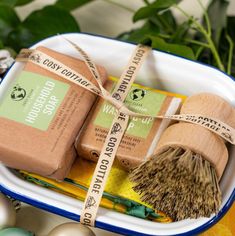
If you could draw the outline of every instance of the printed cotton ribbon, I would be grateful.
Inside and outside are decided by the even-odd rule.
[[[100,96],[117,108],[118,112],[113,121],[107,136],[99,158],[96,167],[81,213],[80,222],[85,225],[94,226],[97,213],[107,178],[111,169],[118,147],[127,126],[128,122],[130,116],[147,117],[149,116],[133,112],[124,105],[124,101],[133,82],[141,66],[151,49],[149,47],[142,45],[137,45],[115,88],[111,95],[102,85],[100,76],[96,66],[87,54],[76,44],[67,39],[64,39],[68,42],[81,54],[86,64],[97,83],[98,87],[85,78],[85,77],[54,58],[38,50],[22,49],[15,61],[22,62],[31,61],[39,66],[56,74],[90,91],[95,94]],[[180,114],[182,115],[160,116],[154,116],[154,118],[169,119],[188,122],[200,125],[208,129],[217,134],[229,142],[235,145],[235,130],[226,124],[216,119],[198,114]]]

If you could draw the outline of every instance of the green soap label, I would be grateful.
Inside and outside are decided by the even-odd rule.
[[[153,91],[149,90],[142,89],[141,87],[133,85],[130,90],[128,96],[126,97],[125,104],[129,109],[135,112],[139,113],[153,116],[157,115],[167,95],[157,93]],[[154,120],[155,119],[150,117],[142,118],[134,117],[130,118],[126,133],[127,134],[143,138],[147,137],[152,127]],[[104,102],[101,107],[95,119],[94,124],[100,126],[104,128],[110,128],[114,117],[117,113],[116,109],[110,104],[106,102]]]
[[[50,78],[45,76],[30,72],[22,71],[13,84],[8,90],[5,95],[1,103],[0,108],[0,116],[37,128],[41,130],[47,130],[50,123],[55,115],[57,110],[64,98],[70,86],[67,84]]]

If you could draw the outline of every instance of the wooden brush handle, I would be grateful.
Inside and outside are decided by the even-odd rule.
[[[227,162],[228,158],[228,152],[226,147],[222,139],[217,135],[208,130],[201,126],[189,123],[181,122],[169,127],[165,130],[158,143],[156,151],[156,154],[158,154],[170,147],[180,147],[191,150],[196,153],[200,154],[200,155],[211,163],[215,168],[219,179],[221,177]]]
[[[222,121],[232,127],[235,128],[235,109],[226,101],[222,98],[216,95],[208,93],[201,93],[189,97],[187,98],[181,108],[180,113],[183,114],[196,114],[208,116],[214,118],[216,118]]]
[[[215,167],[218,177],[221,178],[227,162],[228,160],[228,152],[226,147],[222,138],[208,130],[198,125],[181,122],[167,128],[161,137],[157,146],[155,153],[160,153],[166,148],[170,146],[179,146],[183,148],[188,148],[195,152],[200,154],[206,159]],[[201,93],[187,98],[180,111],[181,114],[196,114],[203,115],[214,118],[218,119],[229,125],[235,129],[235,110],[230,104],[220,97],[216,95],[208,93]]]

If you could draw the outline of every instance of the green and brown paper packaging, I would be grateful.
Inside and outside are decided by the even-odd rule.
[[[25,170],[60,180],[64,178],[70,169],[76,154],[74,147],[74,141],[76,136],[83,124],[96,98],[96,96],[90,92],[30,62],[27,62],[23,70],[12,83],[1,102],[0,109],[0,160],[9,167]],[[87,67],[83,61],[68,56],[43,47],[38,47],[37,49],[55,58],[68,66],[95,83],[93,78]],[[98,67],[103,83],[107,77],[105,69],[99,65]],[[56,67],[57,65],[48,62],[49,66]]]
[[[127,129],[119,147],[116,156],[124,168],[128,170],[138,165],[147,158],[151,156],[153,153],[159,138],[164,129],[169,125],[170,121],[168,120],[155,119],[150,117],[142,118],[132,117],[129,122]],[[78,136],[75,145],[79,156],[93,161],[97,161],[105,139],[111,125],[112,120],[117,110],[110,104],[106,102],[102,99],[98,99],[96,104],[91,111],[85,124],[82,130]],[[166,95],[166,93],[158,91],[135,84],[131,88],[125,102],[126,106],[133,111],[154,116],[156,115],[175,114],[180,106],[181,99]],[[113,89],[115,79],[111,79],[106,82],[105,86],[108,91]]]

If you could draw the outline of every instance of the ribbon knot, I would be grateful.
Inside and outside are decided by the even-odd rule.
[[[122,101],[120,101],[112,97],[110,93],[107,97],[107,94],[104,98],[105,100],[109,102],[114,106],[120,111],[122,108],[123,107],[125,106]]]
[[[124,102],[121,101],[116,99],[109,94],[105,93],[107,94],[104,97],[105,101],[106,101],[113,105],[119,112],[120,113],[122,113],[126,115],[131,115],[133,116],[137,114],[131,111],[125,106]],[[140,115],[143,116],[145,115]]]

